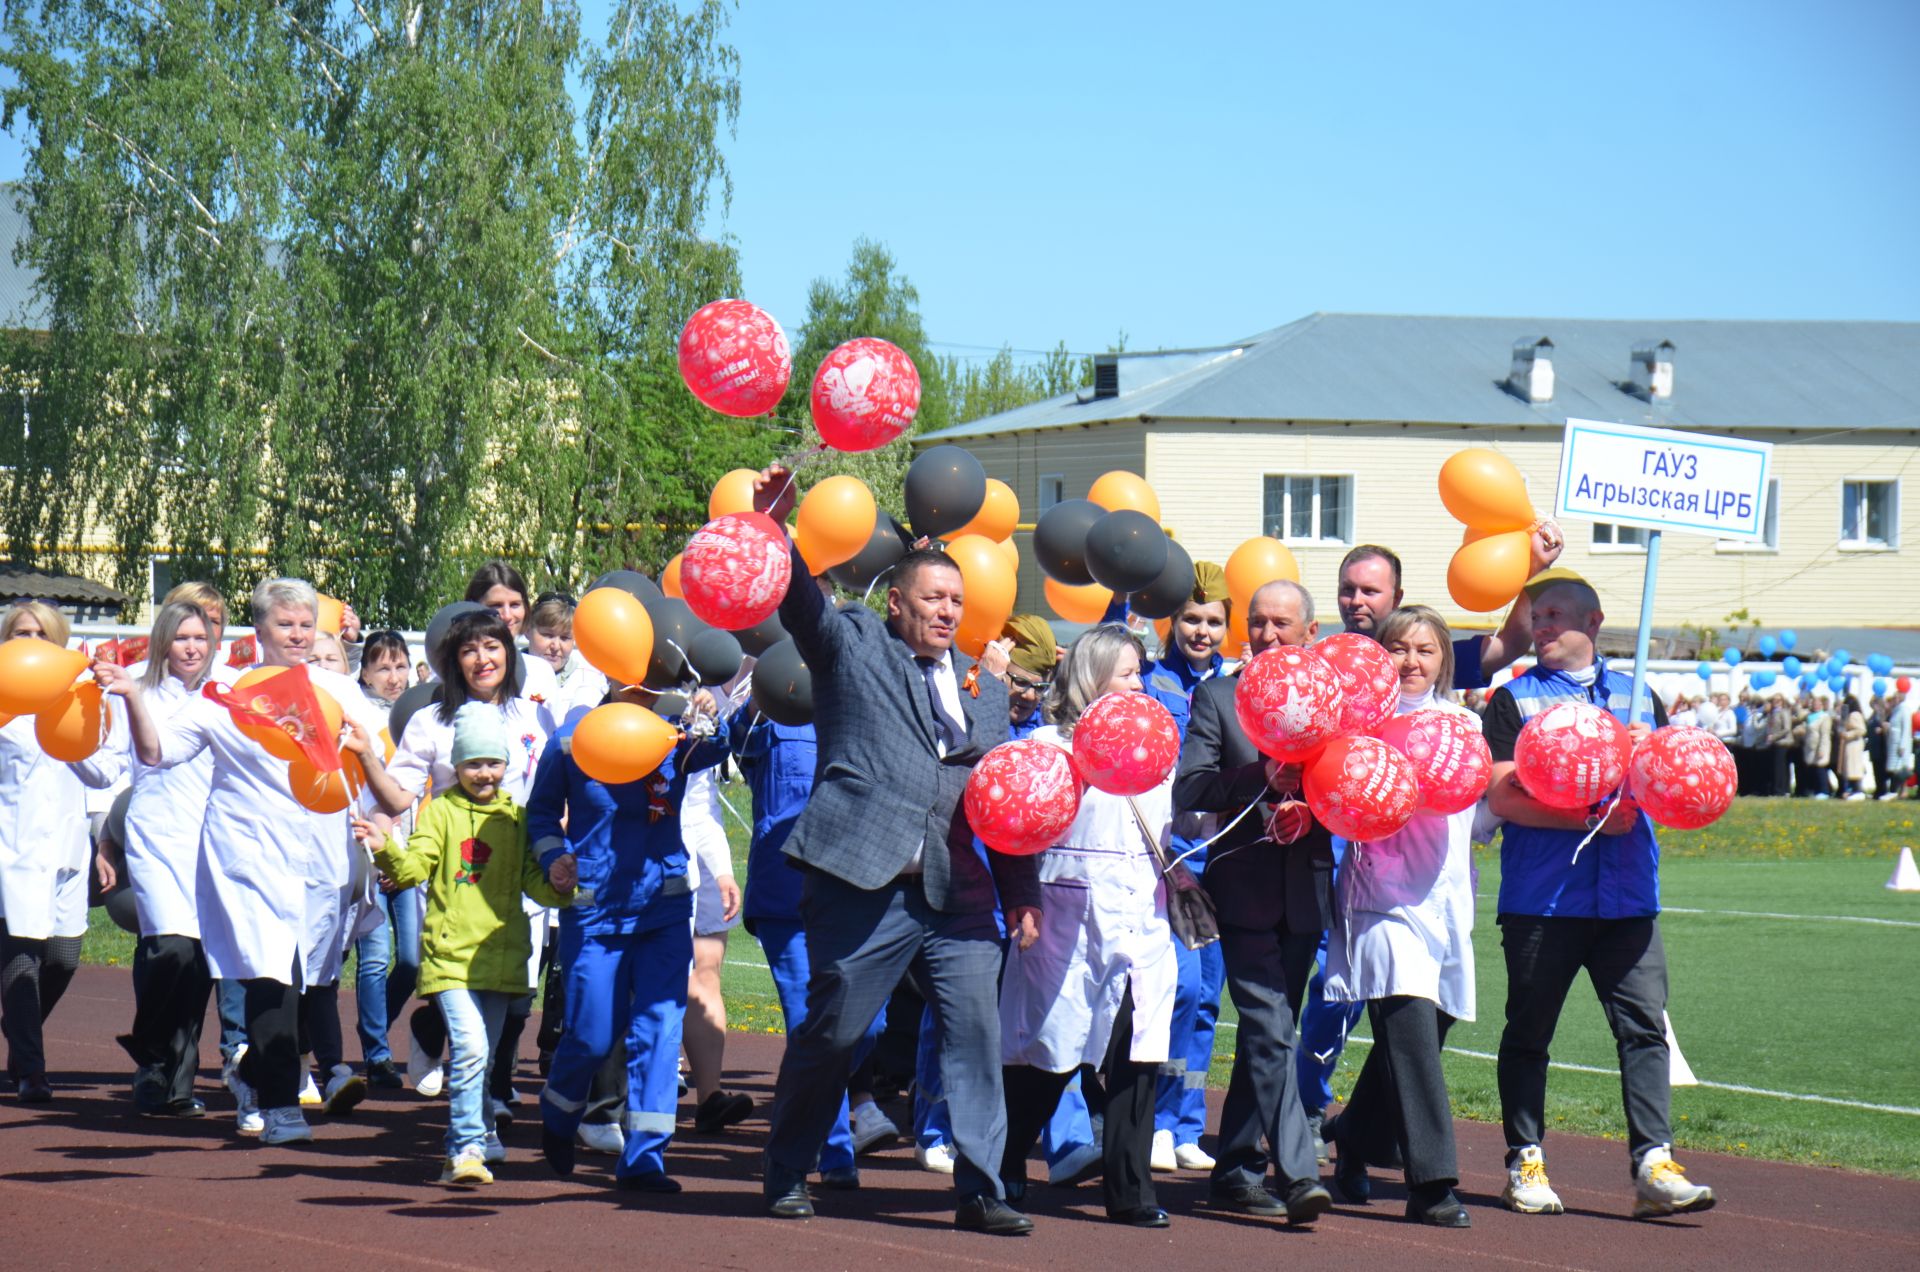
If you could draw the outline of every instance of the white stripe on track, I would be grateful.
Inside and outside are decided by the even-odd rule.
[[[1767,919],[1855,923],[1913,929],[1920,929],[1920,921],[1899,920],[1858,916],[1836,915],[1798,914],[1774,912],[1757,912],[1737,910],[1717,910],[1674,907],[1663,907],[1662,914],[1674,914],[1760,918]]]

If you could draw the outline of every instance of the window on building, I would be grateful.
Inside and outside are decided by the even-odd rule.
[[[29,429],[30,403],[28,395],[21,392],[0,392],[0,467],[10,468],[18,466],[24,454]]]
[[[1849,480],[1842,483],[1841,548],[1898,548],[1898,482],[1889,480]]]
[[[1350,544],[1353,540],[1353,477],[1342,475],[1268,475],[1264,477],[1263,534],[1290,543]]]
[[[1649,532],[1646,528],[1617,525],[1613,523],[1593,522],[1592,527],[1592,546],[1595,551],[1645,552]]]
[[[174,585],[173,573],[170,557],[164,556],[154,556],[149,559],[150,569],[150,594],[152,604],[157,608]]]
[[[1064,476],[1060,474],[1045,474],[1038,477],[1037,504],[1039,512],[1043,514],[1057,504],[1064,501]]]
[[[1763,538],[1757,541],[1737,540],[1719,540],[1716,545],[1717,551],[1728,552],[1742,551],[1757,552],[1774,552],[1779,550],[1779,479],[1772,479],[1768,482],[1762,520]]]

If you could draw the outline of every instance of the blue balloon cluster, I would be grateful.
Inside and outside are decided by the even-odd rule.
[[[1770,635],[1763,635],[1757,640],[1758,647],[1763,657],[1771,658],[1778,647],[1775,638]]]
[[[1796,656],[1788,655],[1783,660],[1781,665],[1783,673],[1788,677],[1797,678],[1802,674],[1802,663]]]
[[[1779,636],[1779,644],[1782,649],[1792,651],[1797,645],[1797,633],[1789,628],[1781,632]]]
[[[1882,653],[1868,654],[1867,665],[1871,673],[1877,677],[1885,677],[1892,673],[1894,665],[1893,659],[1889,656]]]
[[[1738,666],[1742,657],[1741,651],[1733,647],[1728,647],[1723,651],[1722,658],[1728,667]]]
[[[1889,681],[1882,677],[1877,677],[1872,683],[1872,689],[1875,696],[1886,697],[1891,687]]]
[[[1702,660],[1697,664],[1696,673],[1702,680],[1710,680],[1714,672],[1713,666],[1709,661]]]
[[[1773,685],[1777,679],[1777,673],[1770,671],[1760,671],[1754,673],[1750,676],[1749,683],[1755,688],[1764,689]]]

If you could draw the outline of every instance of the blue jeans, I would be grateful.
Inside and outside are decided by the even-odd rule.
[[[1175,1144],[1198,1144],[1207,1122],[1206,1081],[1213,1054],[1224,974],[1224,960],[1218,942],[1193,951],[1176,939],[1174,943],[1178,974],[1171,1026],[1169,1059],[1157,1084],[1155,1128],[1172,1134]]]
[[[492,1053],[498,1043],[510,1000],[520,996],[498,991],[452,988],[434,994],[447,1025],[451,1053],[447,1086],[451,1110],[445,1148],[448,1158],[469,1147],[484,1148],[490,1123],[487,1112],[487,1092]]]
[[[807,1011],[807,987],[811,972],[804,933],[799,920],[755,919],[752,930],[767,957],[781,1005],[786,1032],[790,1035],[805,1022]],[[855,1161],[847,1101],[843,1098],[834,1124],[820,1153],[818,1167],[822,1172],[853,1167]],[[886,1014],[883,1008],[854,1057],[854,1067],[858,1067],[885,1026]]]
[[[1315,967],[1304,998],[1295,1060],[1300,1100],[1307,1115],[1322,1114],[1332,1101],[1331,1078],[1338,1067],[1347,1036],[1366,1008],[1366,1003],[1336,1003],[1325,1001],[1322,992],[1325,969],[1327,936],[1323,934],[1317,951]]]
[[[236,979],[220,979],[215,982],[217,1010],[221,1026],[220,1049],[224,1061],[231,1061],[239,1047],[247,1042],[245,992],[244,982]]]
[[[388,921],[356,942],[356,979],[357,1029],[366,1065],[393,1061],[387,1037],[393,1021],[398,1018],[417,984],[420,958],[420,905],[412,890],[397,894],[376,893],[377,903]]]

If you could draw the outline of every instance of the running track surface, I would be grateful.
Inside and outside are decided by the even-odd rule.
[[[1372,1205],[1338,1208],[1309,1230],[1207,1209],[1204,1175],[1157,1176],[1160,1200],[1175,1216],[1170,1230],[1142,1233],[1106,1223],[1097,1184],[1050,1190],[1036,1161],[1028,1205],[1037,1229],[1023,1240],[954,1232],[949,1180],[916,1170],[908,1146],[863,1159],[862,1191],[822,1195],[814,1221],[777,1221],[761,1214],[758,1169],[779,1038],[735,1033],[728,1042],[728,1085],[751,1093],[761,1108],[724,1137],[677,1136],[667,1160],[687,1191],[672,1199],[637,1198],[609,1187],[610,1159],[586,1155],[572,1180],[553,1178],[539,1157],[532,1099],[506,1137],[511,1156],[492,1188],[460,1192],[435,1183],[447,1106],[403,1092],[378,1093],[347,1119],[317,1119],[314,1145],[266,1149],[232,1135],[231,1099],[215,1082],[218,1049],[208,1046],[200,1089],[212,1112],[202,1121],[147,1120],[131,1115],[126,1061],[112,1038],[131,1021],[130,979],[123,969],[84,967],[47,1027],[57,1101],[31,1109],[0,1099],[0,1267],[25,1270],[226,1268],[515,1270],[646,1265],[670,1268],[986,1269],[1261,1266],[1280,1258],[1319,1268],[1641,1269],[1920,1268],[1920,1183],[1688,1152],[1681,1160],[1723,1197],[1717,1210],[1690,1219],[1634,1222],[1622,1144],[1560,1136],[1548,1144],[1554,1184],[1570,1208],[1564,1217],[1520,1217],[1498,1208],[1503,1153],[1497,1126],[1458,1123],[1463,1195],[1474,1218],[1470,1232],[1435,1232],[1406,1222],[1400,1181],[1376,1171]],[[531,1098],[539,1081],[527,1061],[519,1086]]]

